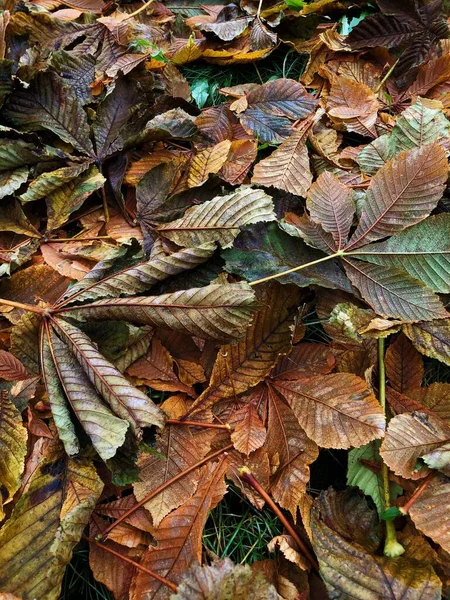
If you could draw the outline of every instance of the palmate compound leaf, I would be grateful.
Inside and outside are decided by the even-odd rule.
[[[94,150],[89,135],[89,127],[86,114],[71,88],[64,86],[61,78],[54,73],[48,71],[38,73],[34,79],[30,87],[12,95],[5,111],[6,118],[16,126],[26,131],[36,131],[47,129],[57,135],[65,142],[71,145],[85,155],[94,158]]]
[[[437,416],[423,412],[414,412],[410,414],[405,413],[395,416],[389,423],[380,451],[382,458],[392,471],[401,476],[412,479],[422,478],[428,473],[429,469],[418,462],[419,458],[428,457],[423,460],[433,466],[442,466],[439,462],[441,452],[446,453],[446,446],[450,441],[450,426]]]
[[[230,194],[217,197],[200,205],[189,208],[183,217],[170,223],[162,225],[158,228],[159,233],[182,247],[194,247],[209,243],[217,242],[223,248],[231,247],[233,241],[240,232],[240,227],[250,224],[259,222],[274,221],[276,218],[271,197],[263,191],[246,186],[242,186]]]
[[[134,490],[137,500],[141,500],[172,478],[194,465],[210,451],[211,436],[204,435],[205,432],[194,434],[189,427],[184,426],[168,425],[157,441],[154,447],[155,452],[153,455],[143,454],[139,457],[138,465],[140,472],[140,481],[133,484]],[[152,516],[154,524],[157,528],[164,517],[189,499],[197,489],[201,473],[200,468],[186,475],[166,488],[160,493],[144,505]]]
[[[322,495],[315,503],[311,518],[312,544],[318,560],[321,574],[330,598],[346,600],[350,598],[357,598],[361,600],[376,600],[383,598],[394,600],[438,600],[441,596],[442,584],[432,568],[431,564],[401,557],[395,559],[373,555],[373,549],[367,543],[370,530],[360,529],[360,534],[347,535],[353,514],[361,514],[354,511],[336,513],[332,522]]]
[[[112,274],[108,276],[108,264],[104,262],[105,272],[103,272],[101,263],[97,265],[95,270],[90,271],[85,278],[70,288],[65,295],[62,304],[70,304],[76,302],[121,296],[130,296],[144,292],[160,281],[164,280],[169,277],[196,267],[210,258],[214,252],[213,245],[206,245],[193,248],[186,248],[170,254],[165,254],[161,241],[157,240],[154,244],[148,261],[142,262]],[[96,275],[94,271],[98,272],[98,280]]]
[[[374,241],[394,234],[424,219],[436,206],[442,196],[448,173],[448,166],[445,153],[441,146],[432,144],[401,153],[379,170],[370,183],[358,226],[347,245],[346,250],[355,249]]]
[[[368,390],[365,380],[350,373],[339,373],[321,376],[300,376],[295,380],[275,380],[270,384],[286,399],[306,434],[320,446],[327,448],[342,448],[359,447],[373,440],[383,437],[385,426],[385,419],[381,408],[373,393]]]
[[[116,415],[129,422],[137,437],[140,438],[142,434],[141,428],[155,426],[162,428],[164,424],[164,413],[142,392],[130,384],[126,378],[109,362],[100,354],[95,345],[86,334],[76,327],[61,319],[54,319],[53,324],[55,331],[64,341],[101,397],[111,408]]]
[[[256,385],[268,375],[280,356],[290,351],[292,343],[293,327],[301,297],[300,291],[296,286],[290,285],[280,288],[279,284],[275,283],[257,291],[257,302],[262,307],[255,316],[253,322],[246,332],[246,337],[237,344],[224,346],[220,349],[212,372],[209,387],[199,396],[190,409],[192,413],[211,406],[224,399],[232,397],[243,392]]]
[[[115,416],[103,402],[75,357],[71,354],[68,347],[50,329],[43,341],[41,365],[54,421],[58,430],[59,436],[68,454],[73,455],[79,452],[80,447],[71,418],[68,404],[91,440],[100,457],[105,460],[112,458],[116,453],[117,449],[123,445],[128,427],[128,422]]]
[[[234,600],[281,600],[282,598],[271,584],[266,581],[261,571],[252,570],[248,564],[234,565],[230,559],[226,558],[222,560],[218,560],[209,566],[196,566],[185,573],[179,584],[176,595],[171,596],[171,600],[228,600],[231,592]]]
[[[252,181],[253,184],[260,185],[267,187],[274,187],[299,196],[305,196],[308,189],[312,181],[312,174],[310,170],[308,150],[306,146],[306,141],[308,133],[314,122],[308,119],[286,140],[268,157],[262,160],[255,165]]]
[[[3,505],[11,500],[19,488],[21,483],[21,478],[24,468],[25,457],[27,453],[27,432],[22,423],[22,418],[20,413],[9,398],[7,393],[0,393],[0,480],[2,483],[2,495],[0,498],[0,523],[5,516]]]
[[[99,301],[71,309],[63,309],[59,313],[82,320],[113,320],[124,321],[140,325],[151,325],[225,343],[236,340],[244,335],[253,314],[257,309],[254,292],[246,283],[237,284],[213,284],[200,288],[194,288],[156,296],[123,298]]]
[[[447,212],[442,214],[430,216],[425,220],[393,236],[386,241],[367,245],[355,251],[354,256],[368,262],[388,267],[392,266],[406,272],[412,277],[421,281],[429,288],[440,293],[450,293],[450,216]]]
[[[202,548],[202,533],[209,511],[221,501],[226,491],[224,476],[227,466],[227,460],[222,459],[218,464],[206,466],[203,471],[203,476],[195,494],[177,509],[164,518],[155,532],[156,546],[150,546],[141,560],[141,564],[151,570],[174,582],[178,583],[189,568],[201,562]],[[169,600],[170,592],[159,582],[149,577],[146,573],[138,572],[133,580],[130,591],[130,600]]]
[[[94,467],[90,461],[82,459],[77,460],[67,459],[59,442],[48,438],[41,438],[38,444],[37,467],[32,474],[27,489],[15,506],[10,518],[0,530],[0,590],[12,593],[25,600],[34,600],[38,598],[49,600],[58,600],[61,584],[66,565],[70,562],[73,548],[78,543],[103,488],[103,484]]]

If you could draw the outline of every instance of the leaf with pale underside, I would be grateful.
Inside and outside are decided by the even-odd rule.
[[[258,414],[255,404],[251,402],[234,412],[229,422],[232,428],[231,439],[236,450],[244,454],[249,455],[263,445],[266,439],[266,429]]]
[[[227,462],[223,460],[216,465],[208,465],[203,473],[203,477],[195,494],[177,509],[164,518],[155,532],[156,546],[148,548],[141,561],[142,565],[177,584],[188,569],[201,561],[202,546],[201,541],[203,529],[209,510],[215,507],[227,491],[223,477]],[[167,600],[167,589],[158,581],[148,577],[146,573],[138,572],[133,580],[130,591],[130,600],[138,600],[145,598],[156,600]]]
[[[345,520],[342,533],[335,530],[326,518],[319,500],[313,510],[311,522],[313,548],[317,556],[321,574],[331,598],[341,599],[356,598],[363,600],[373,600],[383,598],[394,600],[437,600],[440,596],[442,585],[431,565],[402,557],[393,559],[374,555],[362,544],[348,539],[345,535]]]
[[[212,246],[201,246],[194,248],[186,248],[170,254],[165,253],[160,241],[157,241],[153,246],[149,260],[104,277],[90,283],[92,272],[78,284],[71,287],[64,297],[69,305],[74,302],[83,302],[87,300],[92,300],[122,296],[129,296],[146,291],[157,283],[177,274],[194,268],[206,261],[213,254],[214,250]]]
[[[29,171],[28,167],[24,166],[8,171],[2,171],[0,174],[0,199],[4,198],[5,196],[12,195],[23,183],[27,181],[28,177]]]
[[[422,358],[412,344],[405,335],[401,334],[389,347],[385,356],[385,362],[386,374],[390,385],[398,392],[408,394],[408,390],[416,389],[421,387],[424,374],[424,367]]]
[[[193,404],[190,410],[195,412],[211,406],[224,399],[229,398],[246,391],[250,388],[255,386],[268,375],[277,361],[280,354],[288,353],[291,348],[294,322],[298,306],[300,302],[300,290],[295,286],[287,286],[280,288],[279,284],[275,283],[257,292],[257,302],[262,307],[256,315],[251,325],[246,332],[246,337],[237,344],[221,347],[212,372],[209,386]]]
[[[347,246],[348,250],[360,247],[368,243],[394,234],[424,219],[436,206],[442,196],[448,173],[448,166],[445,153],[441,146],[432,144],[401,153],[379,170],[370,183],[359,223]]]
[[[307,206],[311,218],[315,223],[320,224],[325,231],[331,233],[335,242],[335,247],[337,250],[342,249],[346,242],[352,224],[355,211],[355,205],[352,198],[352,190],[343,184],[329,171],[325,171],[309,189],[307,197]]]
[[[93,157],[94,151],[89,135],[89,127],[86,114],[72,89],[63,85],[63,80],[54,73],[48,71],[38,73],[30,87],[16,93],[12,96],[5,110],[5,117],[16,126],[26,131],[36,131],[47,129],[57,135],[65,142],[71,145],[85,155]]]
[[[22,474],[24,470],[25,459],[27,452],[27,432],[22,423],[22,418],[20,413],[8,397],[7,393],[0,393],[0,479],[2,483],[2,495],[0,498],[0,523],[5,516],[3,505],[11,501],[14,495],[20,487]]]
[[[312,181],[312,175],[309,164],[309,156],[306,142],[307,134],[312,124],[308,121],[304,126],[299,128],[268,157],[262,160],[255,165],[252,181],[253,184],[261,185],[267,187],[274,187],[299,196],[305,196],[308,189]]]
[[[117,416],[129,422],[138,438],[142,433],[141,428],[155,426],[162,428],[164,424],[164,413],[142,392],[131,385],[119,371],[100,354],[89,337],[76,327],[61,319],[54,320],[54,326],[58,334],[62,336],[70,351],[80,364],[89,379],[99,394]]]
[[[112,458],[123,444],[128,427],[128,422],[115,416],[105,405],[81,367],[66,345],[52,331],[44,343],[43,354],[43,368],[53,415],[58,431],[62,431],[61,440],[69,439],[65,447],[69,455],[76,453],[76,437],[66,402],[68,402],[75,415],[92,442],[100,457],[104,460]],[[58,380],[67,400],[59,392]]]
[[[436,359],[450,366],[450,319],[438,319],[436,320],[413,324],[408,324],[403,327],[403,331],[421,353]]]
[[[200,288],[194,288],[156,296],[143,297],[119,298],[108,300],[100,300],[91,304],[73,308],[63,314],[85,320],[121,320],[140,325],[151,325],[226,343],[243,336],[253,314],[257,310],[254,293],[248,285],[241,283],[237,284],[213,284]]]
[[[275,380],[271,384],[288,402],[302,427],[310,438],[314,440],[319,446],[329,448],[348,448],[361,446],[384,435],[385,423],[383,412],[373,393],[368,389],[365,381],[359,377],[349,373],[339,373],[322,376],[301,376],[296,380]]]
[[[297,418],[292,409],[281,401],[275,392],[269,389],[268,398],[268,429],[266,445],[270,461],[278,466],[272,477],[270,491],[274,500],[291,513],[295,520],[297,509],[304,494],[310,477],[309,466],[318,457],[319,449],[316,443],[309,438],[300,426]]]
[[[366,84],[340,75],[333,80],[329,94],[326,103],[328,115],[344,125],[348,131],[357,133],[364,136],[375,137],[376,133],[374,127],[377,118],[378,106],[379,106],[377,96]]]
[[[56,190],[60,188],[80,175],[89,168],[89,163],[83,163],[83,164],[61,168],[53,171],[43,173],[30,182],[26,192],[25,192],[19,196],[22,203],[25,203],[41,199],[51,195]]]
[[[428,472],[427,468],[416,463],[418,459],[446,444],[450,441],[450,427],[438,417],[430,414],[416,412],[409,414],[405,413],[395,416],[389,423],[380,451],[381,456],[390,469],[397,474],[410,479],[416,479],[424,477]]]
[[[190,165],[188,177],[188,187],[192,188],[200,186],[208,180],[209,174],[218,173],[225,163],[231,146],[231,140],[223,140],[216,145],[205,148],[196,154]]]
[[[240,232],[240,227],[253,223],[271,221],[276,220],[271,197],[261,190],[253,189],[248,186],[242,186],[229,195],[217,197],[200,205],[189,208],[182,218],[160,226],[157,230],[164,236],[182,247],[194,247],[215,242],[224,248],[231,247],[233,241]]]
[[[427,536],[442,547],[445,551],[450,552],[450,513],[448,509],[450,498],[450,483],[449,478],[439,475],[432,479],[423,492],[415,501],[412,505],[409,512],[411,518],[415,526]]]
[[[375,312],[385,317],[391,317],[408,322],[421,321],[443,318],[448,314],[438,296],[422,283],[419,279],[415,279],[403,271],[395,267],[378,265],[352,259],[345,259],[345,267],[348,277]]]
[[[19,202],[13,197],[3,198],[0,207],[0,231],[10,232],[14,232],[19,234],[37,238],[41,237],[39,233],[26,216]]]
[[[427,107],[419,98],[414,104],[401,113],[396,122],[395,126],[392,130],[391,139],[395,146],[397,152],[419,147],[435,143],[443,144],[450,136],[449,128],[450,123],[441,110]],[[448,61],[448,56],[440,58],[446,58]]]
[[[251,569],[248,564],[234,565],[230,559],[226,558],[210,565],[196,566],[186,572],[181,580],[177,590],[177,594],[172,596],[172,600],[203,600],[207,599],[226,600],[230,599],[230,590],[232,590],[233,600],[281,600],[282,598],[273,586],[265,580],[262,572]]]
[[[169,425],[158,439],[154,448],[157,452],[153,455],[142,454],[139,459],[138,464],[140,471],[140,481],[133,484],[134,491],[137,499],[141,500],[150,493],[158,488],[169,480],[195,464],[209,452],[211,438],[200,434],[194,435],[187,426]],[[188,500],[196,491],[200,476],[200,470],[196,469],[170,485],[143,506],[151,513],[155,526],[158,527],[162,519],[172,511]]]
[[[14,593],[24,600],[33,600],[37,598],[56,600],[60,597],[60,589],[66,565],[70,562],[74,546],[78,543],[103,488],[103,484],[91,462],[84,459],[69,460],[64,456],[59,442],[47,438],[41,448],[38,464],[31,476],[27,489],[15,506],[10,518],[0,530],[0,588],[7,592]]]

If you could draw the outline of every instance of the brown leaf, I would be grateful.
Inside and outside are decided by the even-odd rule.
[[[310,438],[322,447],[339,448],[359,447],[373,440],[383,437],[385,424],[383,412],[375,397],[369,390],[364,380],[354,375],[346,373],[341,373],[322,376],[301,376],[295,381],[275,380],[271,385],[287,399],[301,426]]]
[[[327,111],[330,116],[337,121],[342,122],[348,131],[355,132],[363,136],[376,137],[376,133],[374,127],[376,121],[378,109],[378,102],[377,97],[367,85],[342,76],[339,76],[334,78],[327,101]]]
[[[408,395],[408,390],[421,387],[422,382],[424,375],[424,370],[423,361],[420,355],[405,335],[401,334],[394,343],[389,346],[385,356],[386,372],[390,385],[397,391]]]
[[[225,163],[231,146],[231,140],[224,140],[197,153],[193,159],[190,165],[188,177],[188,187],[190,188],[199,186],[206,182],[210,174],[214,173],[218,173]]]
[[[202,410],[215,404],[220,401],[237,395],[258,384],[263,378],[269,374],[280,354],[288,353],[291,347],[295,312],[300,300],[300,293],[298,288],[292,285],[284,286],[282,294],[278,284],[267,286],[257,291],[257,299],[263,308],[258,312],[246,333],[246,337],[237,344],[224,346],[220,349],[213,370],[209,386],[193,404],[191,412]]]
[[[190,567],[201,562],[202,542],[202,533],[208,513],[223,497],[226,492],[224,474],[227,464],[223,458],[218,464],[206,466],[202,472],[202,477],[197,490],[184,504],[164,518],[155,532],[156,547],[150,546],[143,556],[141,564],[147,568],[178,584],[183,576]],[[155,600],[164,600],[170,598],[170,591],[158,581],[151,578],[145,573],[138,572],[134,578],[130,590],[130,600],[140,600],[144,598]]]
[[[438,475],[433,478],[424,491],[415,501],[412,505],[409,513],[413,521],[417,528],[448,552],[450,551],[450,515],[448,508],[450,497],[450,484],[448,479],[441,475]]]
[[[257,143],[253,140],[240,140],[232,140],[227,160],[218,173],[221,178],[232,185],[238,185],[244,182],[247,174],[257,156]]]
[[[274,499],[296,519],[297,509],[300,502],[305,493],[309,478],[309,465],[318,457],[319,451],[317,444],[308,437],[300,426],[295,414],[290,407],[283,403],[273,391],[269,389],[268,398],[267,449],[272,466],[271,493]]]
[[[443,422],[438,417],[424,413],[415,412],[411,414],[400,414],[393,418],[389,423],[380,451],[381,456],[385,462],[396,474],[409,479],[418,479],[424,477],[430,470],[425,466],[417,464],[417,459],[444,445],[450,441],[450,427]]]
[[[151,492],[155,490],[167,481],[198,462],[207,454],[210,448],[210,438],[200,434],[194,435],[188,427],[183,426],[169,425],[158,440],[154,448],[155,455],[141,454],[138,464],[141,481],[134,484],[134,491],[137,499],[141,500]],[[146,509],[151,513],[155,526],[159,525],[161,521],[169,512],[178,507],[192,496],[197,487],[200,475],[199,471],[195,470],[180,479],[165,489],[150,501],[145,504]]]
[[[236,411],[232,416],[229,422],[233,430],[230,436],[236,450],[244,454],[249,455],[263,445],[266,439],[266,430],[253,403],[251,402]]]
[[[28,374],[26,369],[22,363],[12,354],[4,350],[0,350],[0,379],[4,379],[8,381],[14,381],[23,380],[28,378]]]

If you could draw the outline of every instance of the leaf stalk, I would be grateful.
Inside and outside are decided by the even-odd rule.
[[[256,479],[253,475],[248,467],[245,466],[238,470],[241,478],[253,488],[263,499],[270,508],[277,516],[311,565],[314,571],[319,572],[319,566],[317,561],[297,532],[280,509],[275,503],[266,491]]]
[[[379,400],[386,418],[387,417],[386,396],[386,380],[384,356],[385,354],[385,341],[383,337],[378,340],[378,361],[379,383]],[[394,558],[402,555],[405,551],[404,547],[397,541],[395,526],[393,521],[386,521],[386,535],[384,549],[384,555],[390,557]],[[381,468],[382,484],[383,488],[384,510],[387,511],[391,507],[389,473],[387,465],[383,462]]]
[[[345,254],[344,250],[340,250],[335,253],[310,262],[297,266],[285,271],[256,280],[249,282],[249,286],[254,286],[271,280],[276,279],[281,277],[307,268],[323,262],[344,256]]]
[[[26,310],[27,311],[43,314],[47,310],[42,307],[37,306],[9,300],[0,298],[0,305],[4,305]]]

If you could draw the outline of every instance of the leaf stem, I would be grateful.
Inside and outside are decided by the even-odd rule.
[[[248,467],[245,466],[238,470],[241,478],[253,488],[263,498],[266,503],[279,519],[285,528],[294,540],[315,571],[319,573],[319,566],[317,561],[297,532],[280,509],[253,475]]]
[[[249,282],[249,286],[254,286],[271,280],[279,278],[288,274],[296,272],[326,261],[336,258],[344,256],[345,252],[341,250],[331,255],[328,255],[319,259],[298,266],[282,272]]]
[[[128,15],[127,16],[125,20],[127,20],[136,16],[145,10],[152,4],[154,0],[148,0],[147,2],[138,9]]]
[[[142,565],[123,555],[109,547],[93,539],[83,535],[82,538],[90,544],[94,545],[103,550],[111,554],[133,566],[137,569],[147,574],[153,578],[157,580],[174,592],[178,591],[175,583],[148,569]]]
[[[397,59],[389,69],[385,75],[381,80],[374,90],[375,95],[376,93],[377,95],[381,88],[393,72],[399,61],[399,59]]]
[[[231,431],[232,427],[228,424],[220,424],[212,423],[197,421],[185,421],[177,419],[167,419],[166,424],[180,425],[198,427],[214,429],[218,429]]]
[[[112,523],[103,531],[102,538],[104,541],[108,534],[121,522],[141,507],[168,487],[186,475],[226,452],[233,449],[233,444],[230,444],[209,455],[170,479],[166,481],[160,486],[154,490],[120,516],[116,521]]]
[[[385,354],[385,341],[383,337],[378,340],[378,362],[379,384],[379,400],[386,418],[387,417],[386,402],[386,380],[384,356]],[[384,556],[397,557],[404,553],[405,549],[397,540],[395,526],[393,521],[386,521],[386,535],[384,549]],[[390,496],[390,491],[389,472],[386,464],[382,461],[381,470],[384,504],[384,510],[386,511],[391,507]]]
[[[408,514],[411,508],[416,501],[421,496],[428,486],[431,480],[434,476],[434,472],[430,472],[428,475],[417,488],[414,492],[411,497],[406,503],[406,504],[400,507],[400,511],[404,514]]]
[[[19,302],[8,300],[1,298],[0,299],[0,305],[5,305],[10,306],[16,308],[23,309],[28,311],[37,313],[41,314],[43,313],[45,309],[41,307],[33,305],[31,305]]]

